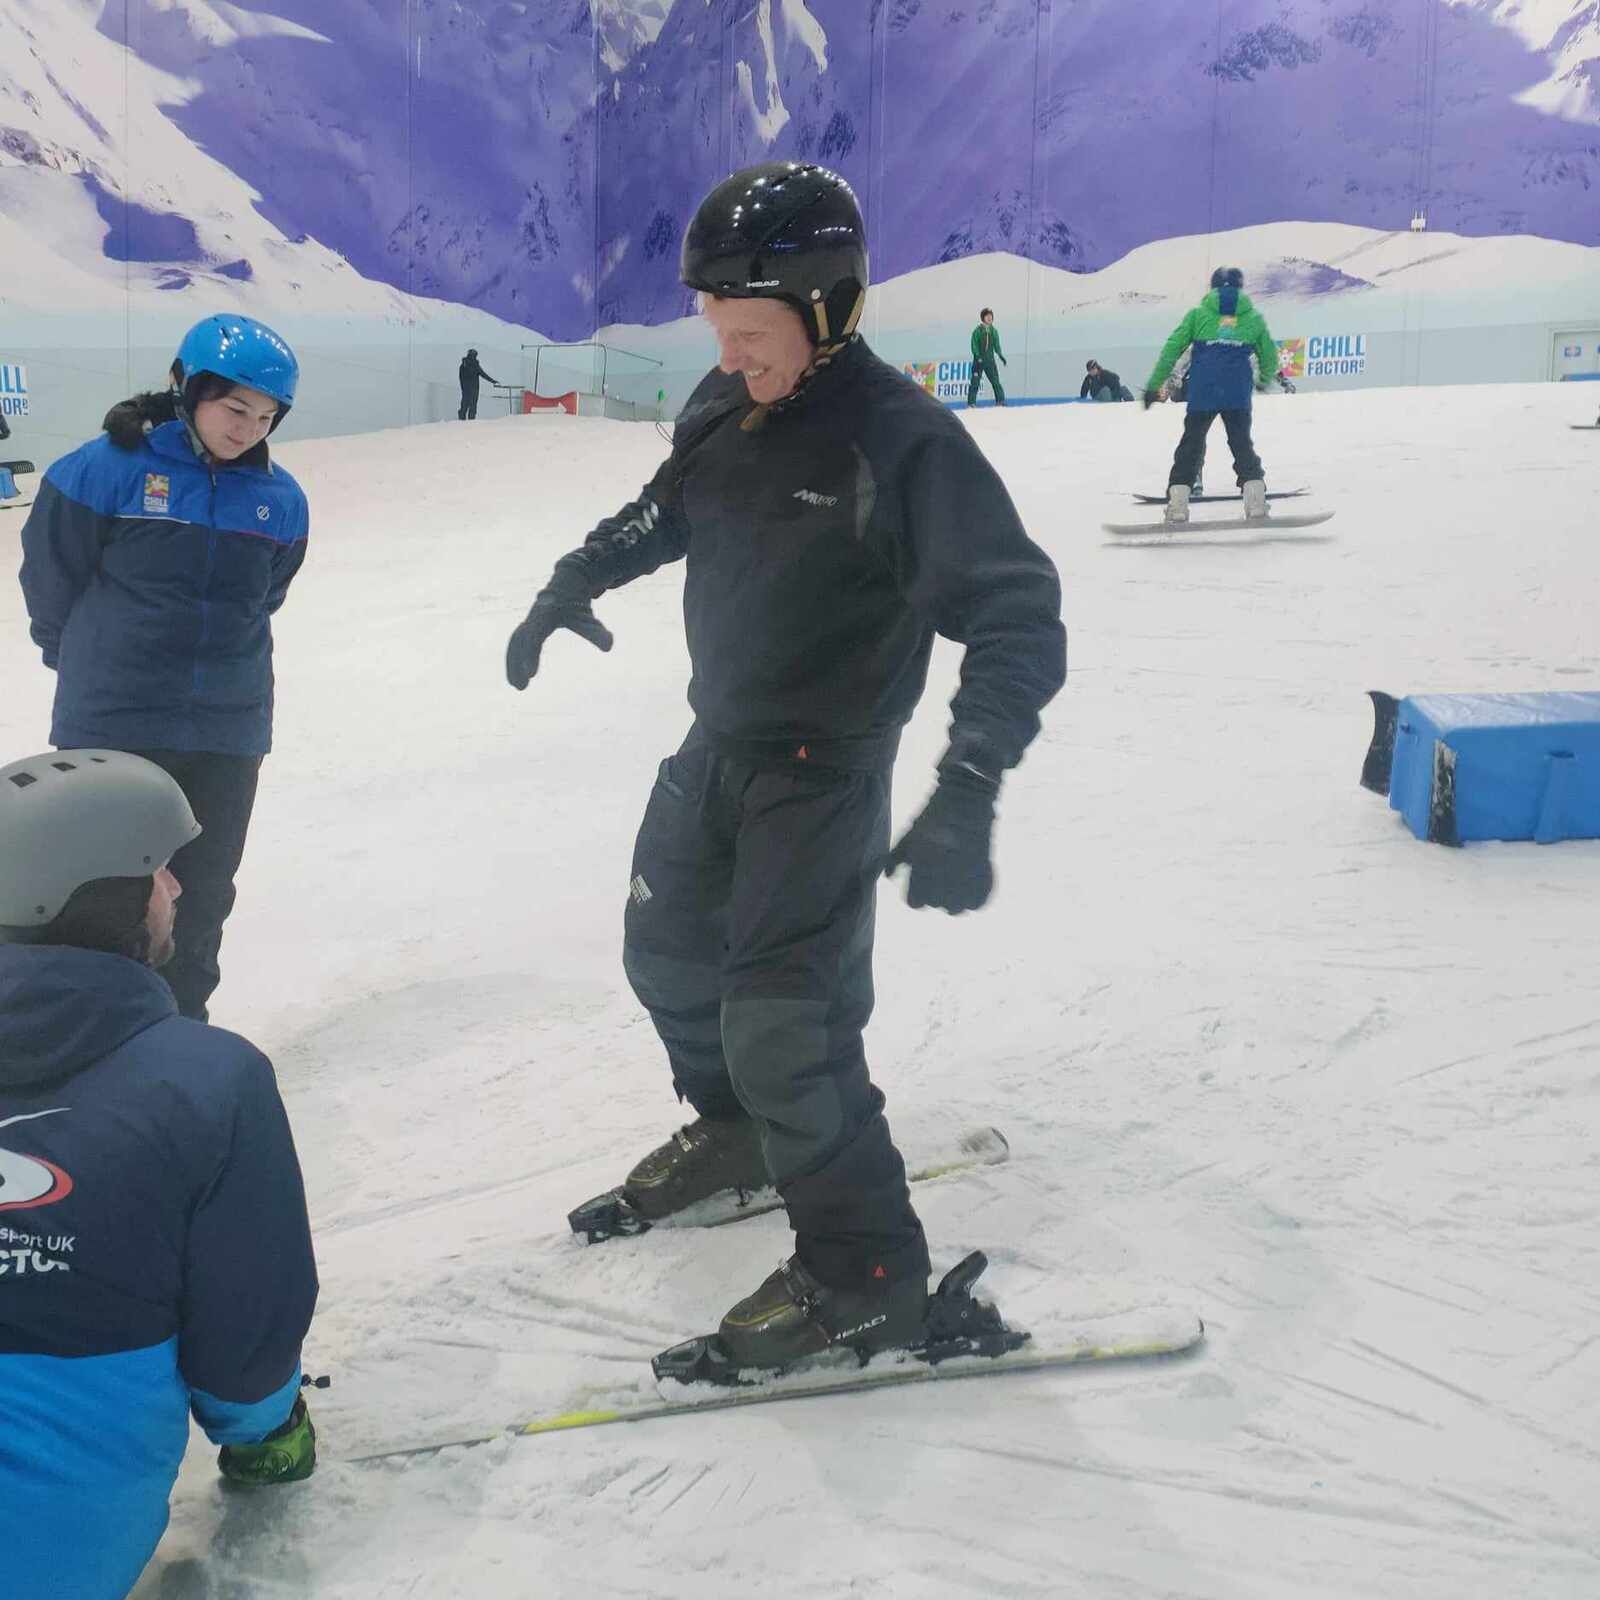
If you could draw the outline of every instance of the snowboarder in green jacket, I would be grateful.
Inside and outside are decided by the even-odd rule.
[[[1166,516],[1168,523],[1187,523],[1190,493],[1202,460],[1207,432],[1219,414],[1223,419],[1248,520],[1266,517],[1266,493],[1262,463],[1254,448],[1250,430],[1252,394],[1278,375],[1279,352],[1264,320],[1242,290],[1244,281],[1241,269],[1228,266],[1212,273],[1210,292],[1185,317],[1166,342],[1145,387],[1141,401],[1147,409],[1157,397],[1183,352],[1193,349],[1187,384],[1187,416],[1170,472]]]
[[[971,334],[972,371],[967,404],[969,408],[975,406],[982,377],[987,375],[998,405],[1005,405],[1006,401],[995,364],[996,358],[1003,364],[1008,364],[1002,350],[998,329],[994,324],[994,314],[991,308],[983,308],[980,314],[980,321]]]

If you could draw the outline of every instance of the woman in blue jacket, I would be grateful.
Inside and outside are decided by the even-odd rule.
[[[167,392],[142,394],[111,408],[101,435],[58,460],[47,470],[23,530],[21,579],[34,640],[57,677],[51,740],[58,748],[110,748],[141,754],[169,772],[182,788],[203,831],[172,864],[185,890],[177,912],[176,954],[164,973],[183,1015],[203,1021],[220,976],[218,954],[255,798],[260,764],[270,747],[273,699],[271,618],[304,559],[308,527],[307,500],[292,476],[269,459],[266,438],[294,404],[299,364],[285,340],[248,316],[217,315],[195,324],[179,346]]]

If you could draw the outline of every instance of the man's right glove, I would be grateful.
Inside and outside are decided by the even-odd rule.
[[[218,1465],[223,1477],[234,1483],[250,1486],[261,1486],[301,1481],[311,1476],[316,1464],[315,1431],[303,1398],[297,1398],[289,1418],[278,1428],[257,1443],[222,1446],[219,1451]]]
[[[538,669],[542,647],[550,635],[562,627],[572,630],[604,652],[612,649],[613,635],[595,616],[590,605],[592,588],[586,563],[577,551],[558,561],[547,586],[539,592],[526,618],[513,632],[506,650],[506,677],[513,688],[523,691]]]
[[[908,866],[907,903],[914,908],[930,906],[955,914],[983,907],[993,888],[990,846],[999,781],[966,762],[942,766],[937,787],[925,807],[889,855],[883,874],[891,877],[902,864]]]

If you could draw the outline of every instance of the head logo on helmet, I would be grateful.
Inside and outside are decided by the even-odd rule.
[[[185,414],[193,415],[192,387],[202,374],[212,374],[231,383],[257,390],[277,402],[278,410],[271,426],[275,428],[294,403],[299,374],[298,361],[287,342],[271,328],[252,318],[240,315],[215,315],[202,320],[189,330],[181,342],[173,366],[173,388]]]
[[[703,199],[684,235],[680,261],[682,282],[694,290],[724,298],[774,298],[784,300],[801,313],[812,339],[822,346],[842,342],[855,332],[870,279],[864,223],[851,186],[840,175],[815,164],[780,161],[745,168],[722,181]]]

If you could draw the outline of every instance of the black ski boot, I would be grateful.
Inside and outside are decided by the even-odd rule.
[[[636,1164],[623,1184],[569,1213],[569,1225],[592,1243],[608,1238],[643,1234],[653,1223],[717,1195],[728,1195],[735,1210],[757,1191],[771,1187],[756,1122],[747,1117],[716,1119],[701,1117],[678,1132]]]
[[[959,1357],[998,1357],[1023,1347],[1030,1335],[1007,1325],[993,1303],[976,1299],[971,1290],[988,1263],[983,1252],[974,1250],[946,1273],[932,1296],[916,1281],[845,1291],[821,1285],[795,1260],[784,1263],[755,1293],[729,1311],[718,1333],[690,1339],[659,1353],[651,1362],[657,1380],[738,1388],[754,1386],[793,1367],[833,1364],[837,1358],[854,1356],[857,1371],[877,1352],[898,1352],[931,1366]]]
[[[926,1279],[869,1284],[859,1289],[837,1289],[818,1282],[795,1257],[777,1268],[755,1292],[734,1306],[722,1319],[718,1338],[729,1362],[737,1369],[780,1370],[834,1347],[851,1349],[864,1359],[877,1350],[915,1345],[923,1333],[928,1301]]]

